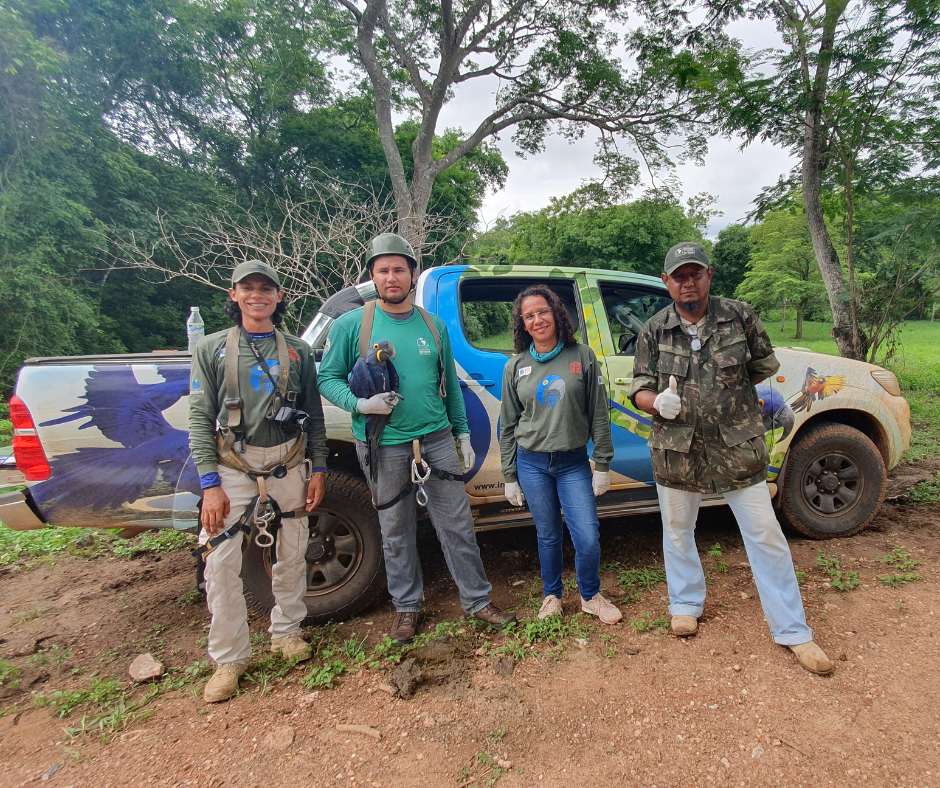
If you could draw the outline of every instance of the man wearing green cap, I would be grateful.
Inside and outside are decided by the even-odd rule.
[[[416,457],[413,442],[417,440],[421,456],[433,471],[424,485],[428,509],[465,612],[500,628],[516,620],[490,601],[491,586],[483,568],[461,470],[474,467],[468,422],[445,324],[439,318],[411,305],[410,294],[416,283],[417,262],[412,247],[403,237],[387,232],[371,240],[366,264],[380,300],[343,315],[331,327],[327,349],[320,366],[320,386],[323,397],[351,413],[359,458],[379,512],[388,586],[397,615],[389,636],[404,644],[415,635],[424,598],[422,574],[416,544],[416,492],[402,493],[411,479],[412,459]],[[400,379],[398,394],[380,393],[368,399],[355,397],[347,380],[363,348],[381,340],[389,341],[395,349],[394,363]],[[377,468],[369,468],[364,422],[371,414],[392,414],[379,439]],[[460,458],[456,450],[455,437],[460,444]]]
[[[701,244],[689,242],[674,245],[666,255],[662,279],[675,303],[650,319],[638,336],[630,398],[635,406],[653,416],[650,446],[664,532],[663,544],[673,633],[681,638],[696,634],[707,588],[693,533],[702,494],[722,494],[738,522],[768,625],[775,642],[790,649],[805,669],[823,676],[833,672],[833,663],[815,642],[807,624],[789,547],[774,513],[766,480],[768,454],[755,386],[780,368],[761,318],[746,303],[708,295],[714,271]]]
[[[324,494],[327,451],[326,435],[313,352],[303,340],[277,331],[287,307],[277,271],[260,261],[245,261],[234,269],[226,312],[236,325],[231,329],[207,336],[197,347],[192,362],[190,392],[190,445],[203,490],[200,543],[204,553],[207,602],[212,616],[208,639],[208,652],[218,667],[203,691],[206,702],[222,701],[234,695],[251,655],[246,605],[240,576],[244,533],[256,522],[254,512],[274,511],[274,502],[283,516],[276,537],[277,560],[272,569],[271,650],[291,659],[309,659],[312,651],[299,632],[307,611],[304,599],[307,588],[305,551],[309,540],[306,513],[319,506]]]

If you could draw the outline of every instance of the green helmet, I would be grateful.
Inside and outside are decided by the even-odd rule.
[[[368,256],[366,262],[367,268],[371,274],[374,260],[379,257],[385,255],[400,255],[407,259],[412,270],[417,267],[417,261],[412,246],[402,237],[393,233],[384,233],[377,236],[370,241],[368,248]]]

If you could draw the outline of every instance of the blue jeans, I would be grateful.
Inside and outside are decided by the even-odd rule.
[[[462,607],[469,614],[475,613],[490,603],[491,586],[486,577],[476,539],[475,529],[464,482],[442,479],[432,475],[424,485],[428,498],[428,511],[442,548],[447,566],[457,586]],[[378,512],[382,535],[388,587],[396,612],[419,612],[424,600],[422,572],[416,542],[416,497],[413,491],[391,507]],[[377,481],[373,484],[365,464],[366,445],[357,441],[357,453],[375,501],[382,503],[392,500],[410,480],[413,451],[411,443],[380,446]],[[458,475],[462,473],[454,439],[449,427],[424,437],[420,442],[422,457],[432,468]]]
[[[789,547],[774,513],[767,483],[763,482],[749,487],[724,493],[724,497],[737,520],[765,616],[775,643],[787,646],[802,644],[813,640],[813,633],[807,624]],[[705,579],[694,536],[701,494],[658,485],[657,489],[661,510],[664,533],[663,546],[671,615],[701,616],[706,594]]]
[[[592,486],[592,472],[586,447],[570,451],[554,452],[531,452],[518,446],[516,464],[517,476],[536,526],[544,596],[562,597],[563,539],[563,522],[567,524],[575,549],[575,564],[578,588],[583,599],[590,600],[600,591],[599,572],[600,556],[597,508]]]

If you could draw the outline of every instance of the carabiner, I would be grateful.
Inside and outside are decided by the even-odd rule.
[[[259,498],[256,500],[253,515],[253,523],[257,530],[255,541],[256,545],[261,548],[268,548],[274,546],[274,537],[267,530],[269,523],[275,518],[275,512],[267,503],[263,505],[265,512],[261,512],[262,505]]]

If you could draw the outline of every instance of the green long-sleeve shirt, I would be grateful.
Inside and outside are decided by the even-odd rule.
[[[447,396],[443,400],[438,393],[439,374],[437,345],[421,314],[415,310],[411,317],[401,321],[391,318],[380,308],[376,308],[370,342],[388,340],[397,351],[393,362],[400,379],[399,393],[404,397],[396,406],[380,440],[380,446],[405,443],[450,426],[455,435],[470,433],[446,325],[437,316],[431,315],[440,335],[446,381]],[[320,391],[325,398],[337,406],[352,413],[353,433],[358,440],[365,441],[365,416],[357,413],[357,398],[349,388],[348,377],[359,356],[359,338],[363,311],[360,307],[338,318],[331,328],[327,345],[319,370]]]
[[[209,335],[200,342],[193,354],[189,401],[190,445],[197,471],[201,475],[217,471],[217,428],[228,424],[228,410],[224,407],[225,391],[225,361],[227,330]],[[274,385],[262,369],[242,334],[239,342],[238,365],[239,393],[244,402],[241,421],[246,443],[258,447],[266,448],[279,445],[295,438],[298,432],[284,429],[265,417]],[[294,407],[309,413],[314,427],[307,437],[306,457],[312,460],[314,467],[326,467],[328,455],[322,405],[318,388],[315,360],[311,348],[299,338],[285,334],[290,364],[288,391],[298,392]],[[257,340],[255,344],[270,368],[272,377],[277,381],[279,370],[276,342],[274,336]]]
[[[557,357],[545,362],[536,362],[528,350],[507,361],[503,375],[499,441],[503,476],[507,482],[516,482],[516,446],[535,452],[569,451],[586,446],[590,439],[594,442],[593,460],[597,471],[607,472],[614,455],[605,383],[595,355],[588,345],[578,344],[561,349]]]

